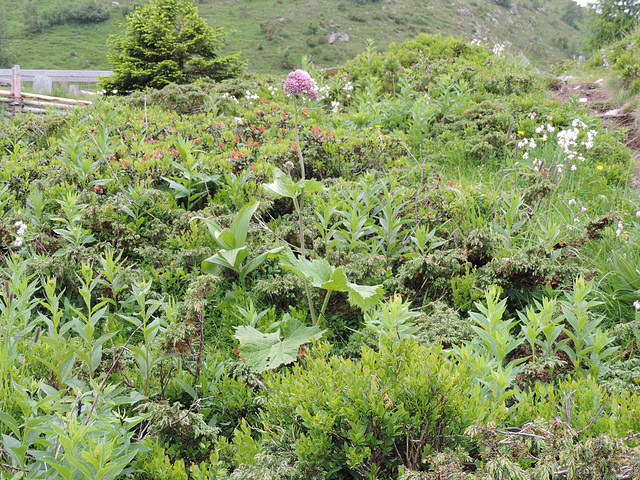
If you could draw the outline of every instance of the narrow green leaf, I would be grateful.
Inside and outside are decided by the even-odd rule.
[[[189,394],[194,400],[197,398],[197,394],[194,388],[187,382],[179,378],[174,378],[175,381],[181,386],[183,390]]]
[[[249,223],[251,218],[259,207],[259,202],[255,201],[247,204],[242,208],[233,221],[230,228],[235,238],[235,243],[231,248],[238,248],[243,247],[246,240]]]

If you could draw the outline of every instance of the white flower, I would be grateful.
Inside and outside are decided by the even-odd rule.
[[[522,158],[526,160],[527,159],[529,158],[529,154],[528,152],[524,152]]]
[[[551,133],[555,131],[555,127],[553,125],[549,124],[547,126],[547,130],[550,134]]]
[[[569,205],[575,205],[576,203],[575,199],[570,199],[568,202]]]
[[[537,145],[534,139],[533,138],[529,140],[529,146],[531,149],[535,149]]]
[[[578,168],[577,167],[574,163],[571,167],[571,170],[574,171]]]
[[[24,239],[23,237],[16,237],[14,244],[18,247],[22,246]]]
[[[23,236],[25,232],[26,232],[28,227],[27,226],[25,223],[19,220],[15,222],[14,226],[18,227],[17,234],[19,237]]]
[[[112,92],[113,94],[117,94],[118,92],[117,88],[116,90],[115,88]]]
[[[543,125],[539,125],[541,126],[536,127],[535,132],[538,133],[538,134],[543,132],[545,128]]]
[[[640,211],[637,211],[636,214],[636,218],[640,218]]]
[[[636,310],[640,310],[640,301],[638,300],[637,300],[633,303],[633,307],[634,306]]]

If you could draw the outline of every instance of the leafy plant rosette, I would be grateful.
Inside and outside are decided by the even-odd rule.
[[[246,204],[239,212],[229,228],[223,228],[211,219],[200,217],[195,217],[204,221],[220,250],[202,262],[202,269],[204,273],[217,274],[219,267],[227,268],[237,273],[243,287],[246,276],[262,265],[267,259],[276,256],[282,251],[284,247],[278,247],[263,253],[244,263],[248,255],[248,250],[245,244],[250,220],[259,206],[259,201]]]

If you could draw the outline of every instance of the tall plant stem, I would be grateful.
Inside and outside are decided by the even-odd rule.
[[[321,308],[321,311],[318,317],[318,321],[320,321],[320,319],[324,318],[324,314],[332,291],[331,290],[327,290],[323,304]]]
[[[305,250],[304,229],[302,211],[304,204],[304,187],[303,187],[299,196],[298,199],[294,198],[294,205],[298,213],[298,218],[300,242],[300,249],[302,257],[305,258]],[[300,167],[301,175],[301,180],[305,181],[305,171],[303,158],[299,138],[298,109],[295,95],[293,96],[294,106],[294,130],[296,145]],[[318,322],[316,317],[309,282],[305,278],[305,287],[313,326],[317,326]]]
[[[295,95],[293,96],[294,104],[294,121],[295,127],[294,131],[296,144],[301,173],[301,180],[304,181],[305,179],[305,170],[301,147],[299,139],[299,135],[298,112],[297,104]],[[300,209],[302,209],[304,205],[304,188],[302,188],[300,196]],[[304,243],[301,239],[301,245],[303,256],[304,254]]]

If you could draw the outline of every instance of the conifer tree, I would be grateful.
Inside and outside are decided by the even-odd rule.
[[[197,10],[189,0],[151,0],[149,4],[132,12],[127,18],[125,35],[111,37],[110,44],[114,52],[108,55],[115,75],[102,79],[102,87],[109,92],[114,90],[121,92],[143,89],[147,87],[161,88],[171,83],[183,84],[191,82],[198,78],[205,77],[218,81],[235,76],[239,73],[241,66],[238,60],[238,54],[225,56],[218,55],[223,46],[222,39],[224,35],[220,28],[215,29],[209,26],[198,14]]]

